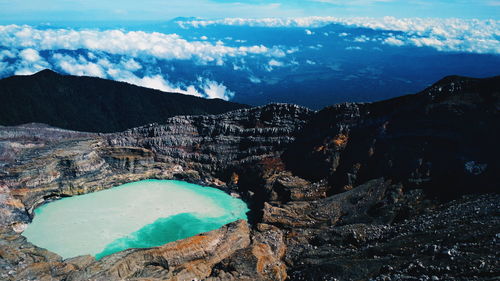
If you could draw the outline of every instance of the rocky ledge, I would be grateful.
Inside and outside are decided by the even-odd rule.
[[[153,124],[113,134],[96,134],[67,131],[35,124],[18,127],[0,127],[0,280],[369,280],[496,280],[500,274],[498,260],[500,237],[499,152],[500,134],[500,77],[481,79],[447,77],[420,93],[377,103],[335,105],[316,112],[293,105],[277,104],[208,116],[180,116],[171,118],[161,125]],[[249,222],[238,221],[211,232],[150,249],[130,249],[99,260],[86,256],[63,260],[58,255],[30,244],[20,234],[31,219],[33,209],[45,202],[63,197],[91,192],[146,178],[178,179],[219,188],[244,199],[250,206]]]

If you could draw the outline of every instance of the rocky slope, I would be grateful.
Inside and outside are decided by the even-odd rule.
[[[500,127],[500,77],[485,79],[449,77],[418,94],[371,104],[340,104],[315,112],[297,106],[281,104],[239,110],[220,115],[172,117],[160,125],[153,124],[113,134],[88,134],[35,126],[0,127],[0,146],[3,157],[0,172],[0,277],[7,280],[286,280],[495,280],[498,276],[500,194],[498,190]],[[28,243],[20,234],[36,206],[61,197],[90,192],[145,178],[179,179],[216,187],[243,198],[250,205],[249,223],[240,221],[211,232],[151,249],[133,249],[117,253],[98,261],[90,257],[79,257],[66,260]]]
[[[170,117],[181,115],[196,115],[219,114],[249,106],[225,101],[220,99],[208,99],[175,93],[167,93],[126,83],[91,77],[61,75],[50,70],[44,70],[35,74],[26,76],[13,76],[0,80],[0,125],[16,125],[32,122],[44,123],[58,127],[72,130],[98,132],[115,132],[142,125],[155,122],[164,122]]]

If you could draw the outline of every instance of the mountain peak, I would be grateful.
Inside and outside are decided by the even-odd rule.
[[[448,75],[450,76],[446,76],[443,78],[434,83],[433,85],[445,85],[450,84],[455,82],[459,82],[472,80],[476,80],[476,78],[466,77],[467,76],[453,75]]]
[[[44,69],[32,75],[33,76],[41,76],[46,77],[51,76],[49,77],[58,76],[62,75],[50,69]]]
[[[500,82],[500,76],[495,76],[487,78],[474,78],[455,75],[447,76],[435,83],[424,91],[423,93],[433,98],[440,97],[447,97],[458,94],[466,92],[478,92],[482,89],[497,89]],[[492,94],[495,92],[493,91],[485,91]]]
[[[30,76],[14,76],[0,80],[0,125],[16,125],[33,122],[45,123],[52,126],[81,131],[102,132],[120,131],[142,125],[156,122],[160,123],[164,122],[170,117],[181,115],[206,115],[223,113],[249,106],[218,100],[210,100],[192,96],[175,93],[167,93],[120,82],[93,77],[84,77],[59,74],[51,70],[47,69]]]

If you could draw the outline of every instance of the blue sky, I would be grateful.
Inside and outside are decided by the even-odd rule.
[[[92,0],[0,0],[0,22],[5,23],[19,23],[33,21],[107,20],[114,21],[137,20],[165,20],[180,16],[193,16],[207,18],[240,17],[291,17],[314,16],[334,16],[345,17],[356,16],[379,17],[384,16],[407,17],[468,18],[489,19],[500,19],[500,0],[285,0],[268,1],[258,0],[237,1],[223,0],[128,0],[114,1]]]

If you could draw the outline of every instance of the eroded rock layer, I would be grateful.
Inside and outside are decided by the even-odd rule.
[[[500,197],[498,193],[500,142],[500,78],[478,79],[448,77],[420,93],[377,103],[336,105],[317,112],[293,105],[277,104],[209,116],[182,116],[170,118],[162,125],[154,124],[112,134],[95,134],[66,131],[34,124],[21,127],[0,127],[0,279],[7,280],[271,280],[387,280],[494,280],[498,275]],[[240,221],[211,232],[150,249],[131,249],[111,255],[98,261],[89,256],[63,260],[54,254],[30,244],[20,235],[36,206],[57,198],[91,192],[147,178],[178,179],[219,188],[244,199],[250,206],[249,223]]]

